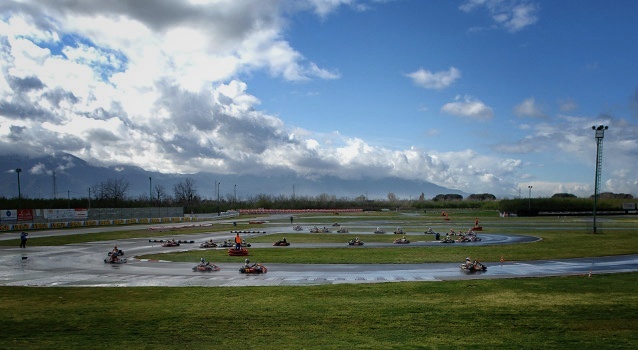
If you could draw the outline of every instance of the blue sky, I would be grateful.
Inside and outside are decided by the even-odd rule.
[[[288,174],[317,179],[327,176],[355,179],[366,177],[423,180],[469,193],[489,193],[512,198],[532,186],[537,197],[566,191],[583,197],[593,194],[596,147],[592,125],[609,125],[605,136],[602,191],[638,194],[638,25],[638,1],[406,0],[153,1],[79,1],[5,1],[0,7],[0,154],[40,155],[67,152],[97,165],[125,164],[168,173],[195,173],[240,174],[248,172]],[[32,173],[52,172],[57,169],[33,168]]]

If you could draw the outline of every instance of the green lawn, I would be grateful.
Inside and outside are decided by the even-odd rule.
[[[638,295],[635,291],[638,274],[628,274],[516,279],[437,282],[416,282],[352,285],[329,285],[294,287],[273,287],[211,288],[193,287],[173,288],[50,288],[0,287],[0,312],[4,315],[0,340],[3,349],[96,349],[100,348],[147,349],[506,349],[635,349],[638,345]]]
[[[539,278],[276,287],[209,287],[64,288],[0,287],[0,312],[3,316],[0,344],[1,349],[95,349],[105,347],[119,349],[515,349],[638,349],[638,273],[602,275]],[[433,236],[421,234],[429,225],[440,231],[471,226],[475,217],[479,217],[486,233],[526,234],[541,237],[539,242],[513,245],[489,246],[454,245],[433,247],[347,248],[344,243],[354,235],[285,233],[292,246],[287,248],[250,249],[252,261],[279,263],[317,263],[330,262],[375,263],[448,262],[462,260],[467,255],[486,261],[549,259],[638,253],[638,217],[601,217],[600,234],[591,234],[591,223],[585,218],[498,218],[492,213],[468,211],[450,211],[451,222],[445,222],[435,213],[410,216],[392,212],[379,214],[308,216],[296,217],[295,221],[303,224],[345,222],[406,228],[410,240],[431,240]],[[253,229],[275,225],[290,225],[287,216],[278,221],[256,226],[241,223],[237,226],[218,225],[204,229],[191,229],[160,233],[136,230],[62,237],[30,239],[29,245],[64,244],[135,237],[163,237],[189,233]],[[225,250],[198,250],[193,252],[161,254],[158,258],[176,261],[197,261],[202,255],[212,262],[238,261],[225,255]],[[343,242],[343,248],[333,249],[316,248],[298,249],[294,245],[303,242]],[[252,238],[252,242],[273,242],[281,238],[282,233]],[[392,240],[398,235],[364,235],[364,241]]]

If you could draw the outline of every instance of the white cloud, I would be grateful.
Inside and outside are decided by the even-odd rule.
[[[526,0],[467,0],[458,7],[462,11],[468,13],[481,8],[485,8],[496,25],[506,29],[511,32],[517,32],[528,26],[535,24],[538,20],[539,5],[533,2]]]
[[[456,67],[450,67],[449,71],[431,72],[422,68],[421,68],[414,72],[405,75],[410,77],[415,84],[421,87],[429,89],[443,89],[450,86],[461,77],[461,73]]]
[[[494,194],[513,193],[518,186],[512,179],[534,178],[533,169],[538,163],[521,161],[515,153],[557,152],[580,164],[590,164],[594,143],[589,129],[593,118],[558,116],[558,122],[521,125],[522,138],[493,146],[508,152],[505,156],[483,155],[468,149],[446,152],[418,147],[392,149],[371,144],[360,137],[316,133],[310,130],[291,129],[283,120],[259,109],[261,100],[252,93],[242,77],[265,71],[278,79],[297,82],[318,79],[336,79],[341,76],[337,69],[322,67],[304,56],[285,38],[286,22],[283,12],[294,6],[310,8],[323,17],[344,6],[357,7],[357,1],[322,0],[298,2],[220,0],[214,3],[200,2],[194,8],[191,1],[162,1],[152,8],[140,1],[127,3],[88,0],[73,3],[62,1],[24,1],[0,20],[0,154],[21,153],[35,154],[67,152],[93,163],[104,165],[136,165],[148,170],[169,173],[211,172],[228,174],[290,172],[307,177],[333,176],[346,179],[395,177],[433,183],[470,192],[477,188]],[[601,121],[612,123],[604,151],[618,154],[608,166],[619,177],[605,182],[607,186],[619,190],[635,188],[636,128],[612,118]],[[460,96],[440,109],[444,114],[483,121],[493,120],[494,112],[490,106],[472,96]],[[430,89],[446,89],[460,79],[461,73],[456,67],[437,72],[420,69],[407,75],[419,86]],[[533,10],[512,6],[504,15],[494,12],[503,27],[515,31],[531,24]],[[521,116],[539,116],[541,111],[532,97],[516,107]],[[495,6],[495,0],[465,2],[468,9]],[[434,126],[422,132],[431,137],[444,134],[445,125],[427,124]],[[582,188],[585,193],[588,185],[573,183],[565,192]],[[41,173],[52,170],[37,165],[32,171]],[[546,183],[548,192],[559,185]]]
[[[451,102],[444,105],[441,109],[442,112],[455,116],[484,121],[492,119],[494,115],[493,109],[486,105],[481,101],[470,96],[457,96],[455,102]]]
[[[526,99],[515,107],[514,110],[515,115],[522,117],[527,117],[540,118],[546,116],[538,105],[533,97],[531,97]]]

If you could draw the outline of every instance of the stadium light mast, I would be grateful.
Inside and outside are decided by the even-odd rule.
[[[593,210],[593,233],[596,234],[597,232],[596,217],[597,211],[596,213],[597,202],[599,195],[601,178],[602,168],[603,142],[604,135],[604,131],[608,129],[608,126],[604,125],[600,125],[596,126],[592,126],[592,128],[595,132],[596,143],[597,147],[596,158],[595,181],[594,205]]]
[[[14,170],[17,174],[18,193],[18,209],[21,209],[21,191],[20,178],[20,174],[22,171],[21,167]]]
[[[529,185],[528,187],[529,191],[528,200],[528,215],[531,215],[531,193],[533,186]]]

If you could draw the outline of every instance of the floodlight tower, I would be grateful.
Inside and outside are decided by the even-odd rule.
[[[595,185],[594,201],[593,216],[593,234],[597,233],[596,218],[596,211],[597,201],[599,196],[602,168],[603,142],[604,135],[604,131],[608,129],[608,126],[604,125],[599,125],[597,126],[592,126],[592,130],[595,130],[595,134],[597,149],[596,162]]]

